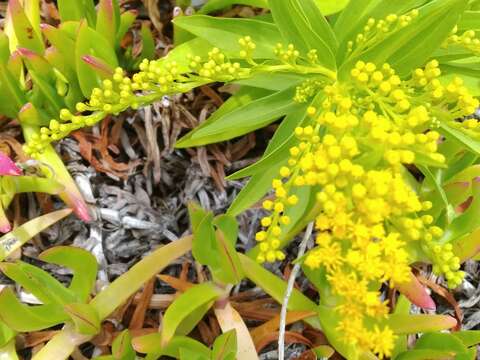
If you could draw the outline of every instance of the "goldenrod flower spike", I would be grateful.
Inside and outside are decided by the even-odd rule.
[[[462,281],[463,272],[459,271],[460,261],[453,254],[451,244],[439,244],[438,240],[443,236],[443,229],[433,225],[433,217],[427,213],[433,204],[421,200],[405,179],[403,164],[415,164],[418,154],[440,165],[445,162],[444,156],[438,152],[439,133],[433,129],[443,123],[473,132],[478,126],[477,120],[460,123],[455,120],[474,111],[480,105],[457,78],[445,86],[438,81],[441,72],[437,61],[432,61],[423,69],[416,69],[410,79],[402,81],[389,64],[379,66],[359,61],[351,71],[349,81],[321,86],[326,96],[320,109],[309,107],[307,125],[294,129],[298,143],[290,149],[289,165],[280,168],[278,177],[272,183],[274,198],[263,203],[263,207],[271,213],[260,220],[264,229],[257,233],[256,238],[260,243],[260,253],[257,258],[259,262],[281,260],[285,257],[279,249],[284,232],[283,227],[291,221],[284,212],[299,200],[291,195],[293,188],[301,186],[318,186],[322,189],[316,195],[319,212],[316,221],[316,247],[307,254],[304,264],[311,269],[323,269],[334,295],[338,297],[337,310],[342,317],[339,327],[347,342],[376,353],[381,357],[390,355],[396,337],[389,328],[369,325],[388,315],[387,301],[381,300],[378,288],[387,281],[391,286],[405,286],[411,282],[410,259],[406,244],[419,241],[422,248],[434,265],[434,272],[445,276],[450,286],[455,287]],[[308,95],[306,90],[297,89],[296,101],[301,101]],[[391,23],[409,20],[391,18]]]

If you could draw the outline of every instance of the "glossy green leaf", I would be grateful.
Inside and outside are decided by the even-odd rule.
[[[15,339],[16,333],[11,329],[4,323],[0,321],[0,347],[4,347],[5,346],[11,341]],[[1,356],[0,359],[1,360]]]
[[[97,10],[97,14],[96,31],[105,38],[109,42],[111,47],[115,46],[116,37],[118,24],[116,22],[116,18],[114,8],[114,0],[100,0],[98,6]]]
[[[29,307],[21,303],[10,288],[4,288],[0,293],[0,319],[12,329],[21,332],[26,332],[42,330],[62,323],[68,319],[68,317],[65,313],[62,308],[52,304]]]
[[[177,143],[177,147],[187,147],[203,145],[231,139],[253,131],[269,124],[288,113],[296,111],[304,105],[296,103],[293,100],[295,89],[291,88],[258,99],[227,113],[222,116],[216,117],[214,121],[202,124],[190,133],[188,134],[188,138],[184,138]]]
[[[96,296],[90,303],[95,308],[99,315],[100,319],[104,319],[121,305],[150,279],[167,266],[174,260],[184,254],[191,249],[191,237],[186,237],[159,248],[136,264],[128,271],[114,281],[105,289]]]
[[[206,357],[201,354],[199,354],[194,351],[187,348],[180,348],[179,351],[179,360],[208,360],[210,359]]]
[[[219,259],[218,258],[215,231],[212,224],[213,218],[213,213],[205,211],[197,203],[189,203],[188,208],[190,221],[192,226],[193,242],[192,249],[192,253],[195,259],[202,264],[210,266],[214,268],[218,268]]]
[[[168,345],[162,349],[161,344],[161,333],[155,333],[134,338],[132,342],[135,350],[141,353],[156,354],[151,358],[157,358],[163,355],[179,358],[179,348],[188,348],[195,352],[208,357],[210,356],[210,350],[204,345],[198,341],[186,336],[174,336],[170,341]]]
[[[113,357],[117,360],[136,360],[136,354],[133,348],[132,343],[132,338],[128,330],[124,330],[117,336],[113,342],[112,347],[112,353]]]
[[[480,178],[475,178],[472,183],[472,190],[473,200],[468,209],[452,221],[447,228],[444,237],[443,236],[444,241],[451,241],[459,238],[475,231],[479,226],[477,217],[480,210]]]
[[[138,13],[136,10],[129,10],[124,12],[120,15],[120,22],[116,36],[116,40],[115,43],[118,48],[125,35],[136,20]]]
[[[51,117],[56,117],[59,113],[65,106],[63,99],[57,92],[54,84],[50,83],[45,80],[34,71],[30,71],[29,74],[31,77],[34,84],[39,90],[42,94],[45,102],[44,103],[45,110],[48,111]]]
[[[283,42],[283,40],[275,25],[270,23],[252,19],[242,19],[218,18],[202,15],[195,15],[193,16],[182,16],[178,17],[173,21],[175,25],[201,38],[206,40],[214,46],[219,48],[227,53],[227,55],[238,58],[241,48],[238,41],[241,37],[250,36],[257,46],[253,54],[253,58],[261,59],[264,58],[268,59],[275,58],[274,50],[275,44]]]
[[[204,122],[203,122],[201,126],[206,127],[213,126],[217,121],[221,121],[229,114],[235,112],[241,112],[241,109],[249,104],[262,98],[272,94],[272,92],[263,89],[251,88],[242,88],[237,93],[232,96]],[[196,129],[193,130],[176,142],[176,148],[181,148],[195,146],[196,142],[193,138],[196,134]]]
[[[235,360],[237,351],[237,338],[235,330],[231,330],[217,337],[213,345],[211,360]]]
[[[466,351],[467,349],[461,340],[457,338],[451,334],[445,333],[429,333],[422,335],[415,345],[415,349],[430,349],[450,351],[457,353],[461,353]]]
[[[301,54],[305,54],[314,49],[318,51],[319,59],[319,63],[331,69],[337,68],[334,54],[337,46],[335,37],[330,26],[315,4],[313,0],[269,0],[269,4],[271,9],[274,20],[283,36],[285,42],[294,44]]]
[[[153,35],[148,24],[146,23],[142,23],[141,31],[142,41],[142,51],[140,57],[142,59],[154,59],[155,57],[155,41],[153,37]]]
[[[452,332],[452,335],[461,341],[464,345],[464,346],[469,347],[480,344],[480,331],[478,330],[464,330],[462,331]]]
[[[466,0],[434,0],[419,9],[419,16],[413,20],[411,24],[390,34],[364,52],[355,57],[348,60],[341,68],[341,76],[347,75],[354,63],[360,59],[364,61],[371,61],[377,64],[388,62],[402,75],[408,74],[412,69],[425,63],[436,49],[439,48],[457,21],[466,4]]]
[[[106,79],[111,79],[113,76],[114,72],[114,68],[113,68],[108,64],[99,58],[96,57],[92,55],[86,55],[82,57],[82,61],[88,66],[91,68],[89,69],[98,75],[98,76],[101,80]]]
[[[75,20],[82,20],[85,16],[83,0],[72,1],[70,0],[57,0],[57,4],[62,22],[66,21]]]
[[[15,118],[23,105],[26,103],[26,98],[24,93],[20,87],[19,83],[5,65],[0,63],[0,113],[7,116],[11,118]]]
[[[73,271],[73,277],[69,287],[70,290],[78,296],[80,302],[86,302],[88,299],[92,291],[96,281],[98,265],[95,257],[89,252],[83,249],[71,246],[58,246],[49,249],[43,252],[38,257],[43,261],[66,267]]]
[[[89,97],[93,88],[98,87],[100,83],[100,78],[96,73],[91,71],[91,67],[84,62],[84,56],[93,56],[103,61],[112,68],[116,68],[118,64],[114,49],[102,35],[87,26],[85,22],[81,24],[76,42],[75,53],[76,65],[80,86],[85,97]]]
[[[1,30],[0,31],[0,63],[4,65],[6,65],[10,56],[9,41],[9,40],[6,34]]]
[[[74,323],[76,331],[80,334],[85,335],[95,335],[100,332],[100,328],[101,322],[98,314],[93,307],[88,304],[78,303],[71,303],[66,305],[65,305],[64,309]]]
[[[8,256],[22,245],[45,229],[54,224],[71,213],[72,209],[63,209],[38,217],[23,224],[4,236],[0,237],[0,261],[4,260]]]
[[[253,282],[278,302],[282,304],[287,284],[285,282],[253,260],[243,254],[239,254],[240,260],[243,266],[246,276]],[[295,311],[315,311],[317,306],[314,302],[309,299],[299,291],[294,290],[290,298],[288,305],[288,310]]]
[[[458,29],[460,32],[470,30],[480,31],[480,11],[476,10],[478,11],[466,11],[463,13],[461,18],[458,24]]]
[[[388,326],[397,334],[410,334],[426,332],[431,332],[445,330],[453,328],[458,322],[452,317],[444,315],[438,315],[408,314],[409,315],[401,314],[392,314],[387,319],[382,321],[382,324]]]
[[[246,5],[254,7],[264,8],[268,8],[268,0],[208,0],[205,4],[199,11],[200,14],[207,14],[237,4]]]
[[[60,193],[64,188],[62,184],[53,179],[47,178],[42,178],[34,176],[10,176],[12,177],[7,177],[11,180],[14,187],[14,193],[37,192],[51,194],[51,195]],[[2,181],[7,178],[6,176],[0,181]]]
[[[446,124],[442,123],[439,130],[442,134],[449,138],[453,139],[459,143],[463,145],[468,149],[477,155],[480,155],[480,142],[476,141],[469,137],[459,130],[453,128]]]
[[[0,263],[0,270],[8,277],[13,280],[35,296],[46,305],[51,303],[61,306],[77,301],[75,295],[63,286],[59,281],[42,269],[21,261],[18,261],[14,263]]]
[[[221,295],[212,283],[201,283],[203,284],[195,285],[182,294],[169,306],[164,314],[161,337],[161,343],[164,348],[174,336],[177,329],[183,320],[189,316],[192,311],[207,304],[211,303]]]
[[[313,348],[312,350],[318,358],[328,359],[334,355],[335,351],[333,348],[327,345],[321,345]]]
[[[30,21],[24,11],[24,9],[21,4],[20,0],[9,0],[8,7],[9,14],[12,21],[13,28],[18,42],[18,45],[22,47],[27,48],[38,53],[42,55],[45,49],[43,42],[35,28]]]
[[[444,351],[428,349],[428,350],[423,349],[421,350],[412,350],[404,352],[398,355],[394,360],[441,360],[450,359],[456,354],[450,351]]]

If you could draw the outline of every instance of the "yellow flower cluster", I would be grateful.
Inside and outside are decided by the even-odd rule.
[[[291,221],[285,212],[287,207],[295,204],[299,199],[290,193],[295,186],[318,186],[321,190],[316,194],[318,213],[316,220],[316,247],[307,254],[304,264],[312,269],[323,269],[333,292],[338,299],[337,309],[342,318],[339,326],[347,342],[375,352],[381,356],[389,356],[396,338],[390,329],[366,326],[388,315],[387,301],[382,301],[378,289],[386,281],[392,286],[408,282],[411,276],[410,259],[407,246],[410,242],[419,242],[434,264],[434,271],[445,275],[450,286],[455,287],[462,281],[463,273],[459,271],[459,259],[453,255],[451,245],[439,245],[438,240],[443,234],[442,229],[433,225],[434,218],[426,212],[432,208],[432,203],[420,199],[407,180],[405,164],[414,164],[417,160],[443,164],[446,158],[438,152],[439,132],[430,129],[441,121],[450,122],[479,105],[456,78],[445,87],[437,82],[441,74],[436,61],[432,61],[423,69],[416,69],[410,80],[402,81],[387,63],[380,67],[359,61],[352,70],[350,80],[323,87],[325,96],[320,109],[309,107],[307,126],[295,128],[298,144],[290,149],[288,164],[280,169],[278,178],[273,180],[274,198],[263,203],[263,207],[272,213],[261,219],[262,230],[255,235],[261,249],[257,261],[274,261],[285,257],[279,249],[285,226]],[[448,109],[449,118],[438,116],[442,109]]]
[[[359,33],[354,41],[349,41],[347,49],[348,53],[357,53],[361,52],[373,44],[377,43],[384,38],[394,32],[409,25],[419,14],[419,10],[415,9],[406,14],[398,16],[397,14],[389,14],[383,19],[378,20],[374,18],[369,18],[361,33]]]
[[[250,68],[242,68],[238,62],[231,63],[217,47],[208,52],[208,59],[204,62],[199,56],[188,56],[189,64],[189,71],[182,71],[175,61],[155,60],[156,61],[143,60],[139,66],[140,71],[131,77],[126,76],[122,68],[117,68],[112,78],[103,80],[100,87],[93,89],[90,99],[84,103],[80,103],[76,105],[77,114],[73,114],[67,109],[62,110],[58,119],[51,120],[48,127],[41,128],[39,134],[35,134],[29,143],[24,146],[24,152],[34,158],[44,151],[46,145],[63,138],[73,131],[77,130],[86,126],[92,126],[110,114],[117,114],[129,108],[135,109],[159,100],[161,96],[187,92],[194,88],[210,82],[219,81],[225,82],[249,76]],[[255,46],[250,39],[246,38],[240,41],[252,52]]]
[[[452,31],[451,35],[448,37],[443,45],[444,48],[454,45],[455,46],[459,46],[464,48],[471,52],[475,55],[480,55],[480,40],[477,36],[476,32],[473,30],[468,30],[464,32],[460,35],[458,35],[458,29],[456,26]]]

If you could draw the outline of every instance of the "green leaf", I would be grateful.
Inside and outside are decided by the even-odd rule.
[[[113,0],[100,0],[98,6],[97,10],[97,14],[96,31],[101,35],[109,42],[111,47],[115,47],[116,38],[118,23],[117,25],[116,20],[114,8],[114,4]]]
[[[91,67],[84,62],[83,57],[90,55],[96,57],[103,61],[111,67],[116,68],[118,64],[114,49],[102,35],[87,26],[85,22],[83,22],[80,27],[77,38],[75,50],[76,66],[79,82],[83,93],[85,97],[89,97],[93,88],[100,86],[100,78],[97,73],[91,71]]]
[[[145,23],[142,23],[141,31],[142,43],[142,51],[140,57],[142,59],[154,59],[155,57],[155,41],[153,37],[152,33],[148,24],[144,22]]]
[[[9,41],[8,37],[7,36],[1,29],[0,32],[0,62],[4,65],[6,65],[10,56]]]
[[[73,20],[81,20],[85,17],[83,1],[58,0],[57,3],[60,15],[62,22]]]
[[[202,124],[190,133],[188,135],[188,139],[182,139],[176,146],[185,147],[198,146],[230,139],[240,136],[266,126],[281,117],[291,112],[296,111],[304,105],[293,102],[295,90],[293,87],[258,99],[214,119],[214,121]]]
[[[57,222],[71,213],[72,209],[63,209],[38,217],[23,224],[4,236],[0,237],[0,261],[3,261],[8,256],[22,245],[47,228]]]
[[[217,228],[215,235],[216,239],[216,245],[218,250],[214,252],[219,258],[219,269],[212,269],[216,278],[220,280],[225,284],[238,284],[243,279],[244,275],[243,269],[235,249],[238,233],[238,224],[234,218],[223,214],[215,219],[214,223]]]
[[[136,10],[129,10],[127,11],[126,11],[120,15],[120,22],[117,33],[115,43],[117,47],[117,51],[119,49],[121,42],[128,31],[135,21],[137,17],[138,13]]]
[[[191,237],[186,237],[159,248],[136,264],[128,271],[114,281],[105,289],[101,292],[89,303],[95,307],[100,319],[104,319],[123,303],[139,289],[151,278],[166,267],[175,259],[181,256],[191,249]]]
[[[480,344],[480,331],[478,330],[464,330],[462,331],[452,332],[451,335],[452,335],[459,339],[466,347],[470,347],[475,345]]]
[[[206,40],[214,46],[219,48],[227,53],[227,55],[238,58],[241,48],[238,41],[241,37],[250,36],[252,40],[256,44],[256,48],[253,54],[253,58],[260,59],[270,59],[275,58],[274,49],[276,43],[281,43],[283,40],[275,25],[267,22],[252,19],[226,18],[218,18],[202,15],[196,15],[192,16],[182,16],[178,17],[173,21],[175,25],[201,38]]]
[[[89,252],[83,249],[71,246],[59,246],[48,249],[39,255],[40,260],[69,268],[73,271],[73,277],[69,287],[70,290],[78,296],[80,302],[86,302],[88,299],[94,287],[96,279],[98,266],[96,258]]]
[[[201,354],[195,353],[195,352],[187,348],[180,348],[179,353],[179,359],[182,360],[208,360],[210,359],[205,357]]]
[[[16,263],[0,263],[0,269],[5,275],[19,284],[45,304],[50,304],[50,303],[62,306],[77,300],[74,294],[64,287],[59,281],[42,269],[21,261],[17,261]]]
[[[233,329],[217,337],[213,345],[211,360],[235,360],[237,351],[237,340],[236,331]]]
[[[200,206],[195,203],[189,203],[188,208],[190,221],[192,225],[193,242],[192,249],[192,253],[195,259],[203,265],[207,265],[212,267],[217,268],[219,263],[216,241],[215,231],[212,223],[213,219],[213,213],[203,210]]]
[[[261,89],[253,88],[241,88],[237,93],[232,96],[204,122],[203,122],[201,126],[206,127],[213,126],[218,121],[219,121],[225,117],[230,113],[237,111],[241,111],[240,109],[248,105],[248,104],[268,95],[272,94],[272,92]],[[182,148],[196,146],[193,137],[196,133],[196,129],[193,130],[176,142],[176,148]]]
[[[5,324],[4,323],[0,321],[0,347],[3,347],[7,345],[11,340],[15,339],[16,333]],[[2,360],[1,356],[0,355],[0,360]]]
[[[427,350],[422,350],[412,350],[404,352],[398,355],[394,360],[438,360],[451,359],[455,354],[449,351],[442,351],[429,349]]]
[[[480,31],[480,11],[465,11],[462,15],[462,16],[458,24],[458,29],[460,32],[470,30]]]
[[[203,284],[196,285],[190,288],[176,299],[167,309],[164,315],[162,328],[161,339],[162,348],[166,346],[174,336],[177,329],[183,320],[189,316],[191,312],[198,308],[211,303],[221,295],[212,283],[201,283]]]
[[[134,338],[132,342],[135,350],[141,353],[155,354],[158,357],[151,357],[155,359],[163,355],[172,356],[170,357],[179,358],[179,348],[186,348],[208,357],[210,356],[210,350],[205,345],[189,337],[183,336],[174,336],[170,341],[168,345],[162,349],[160,345],[161,341],[161,333],[154,333],[152,334],[146,335]]]
[[[453,220],[448,226],[442,239],[444,241],[450,241],[455,240],[472,232],[479,228],[480,224],[478,222],[478,214],[480,210],[480,178],[475,178],[472,183],[472,188],[473,200],[467,210]]]
[[[112,347],[112,354],[116,360],[136,360],[136,355],[135,351],[132,346],[132,338],[128,330],[124,330],[117,336],[113,342]]]
[[[269,2],[274,20],[287,43],[293,43],[303,56],[310,50],[317,49],[319,56],[319,62],[330,69],[335,69],[336,67],[334,54],[337,46],[334,34],[328,23],[315,4],[312,0],[269,0]]]
[[[442,122],[440,126],[440,132],[448,138],[452,139],[456,141],[467,148],[467,149],[480,156],[480,143],[466,135],[461,131],[457,129],[453,128],[446,124]]]
[[[399,334],[409,334],[438,331],[450,329],[457,325],[457,321],[452,317],[444,315],[402,314],[390,314],[387,320],[382,320],[382,324],[391,328],[394,333]]]
[[[423,349],[431,351],[434,350],[448,352],[456,354],[462,354],[468,351],[467,347],[463,344],[461,340],[455,337],[454,335],[446,333],[428,333],[422,335],[415,345],[414,350],[421,350]]]
[[[15,341],[13,340],[1,347],[0,350],[0,360],[17,360],[19,359],[17,354],[16,351]]]
[[[246,276],[253,282],[262,289],[279,303],[283,302],[284,297],[287,284],[282,280],[272,273],[264,268],[256,262],[245,255],[239,253],[240,260],[243,266]],[[290,298],[288,305],[288,310],[293,311],[316,311],[317,305],[299,291],[294,289]]]
[[[61,307],[53,304],[43,305],[31,307],[24,305],[20,302],[10,288],[4,288],[0,293],[0,319],[12,329],[19,332],[26,332],[42,330],[62,323],[69,319]]]
[[[13,27],[18,43],[21,47],[27,48],[38,53],[42,55],[45,49],[43,42],[35,28],[30,21],[25,13],[23,8],[19,0],[9,0],[8,6],[8,10],[11,18]]]
[[[20,85],[18,81],[7,68],[4,64],[0,63],[0,113],[5,115],[11,118],[15,118],[23,105],[26,103],[26,98],[24,93],[20,87]]]
[[[246,5],[254,7],[264,8],[268,8],[268,0],[208,0],[205,4],[198,12],[200,14],[207,14],[237,4]]]
[[[64,306],[66,312],[70,317],[75,325],[75,329],[79,334],[88,335],[95,335],[99,333],[100,329],[101,322],[98,314],[92,306],[88,304],[78,303],[71,303]]]
[[[374,18],[378,20],[382,19],[390,14],[402,14],[412,9],[421,6],[430,0],[392,0],[388,1],[378,0],[358,0],[356,1],[350,1],[344,10],[340,14],[338,19],[335,23],[334,30],[340,44],[339,53],[337,57],[340,63],[344,61],[344,57],[346,53],[348,41],[355,41],[357,34],[361,33],[369,18]]]
[[[419,9],[419,16],[415,19],[407,26],[392,33],[366,51],[351,59],[342,66],[340,71],[342,76],[346,75],[357,60],[371,61],[377,64],[381,64],[387,62],[401,75],[407,75],[412,69],[425,63],[436,49],[439,48],[445,39],[450,33],[457,21],[466,4],[466,0],[434,0]]]

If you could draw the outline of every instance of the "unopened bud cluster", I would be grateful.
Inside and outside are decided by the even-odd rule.
[[[406,27],[419,15],[419,11],[415,9],[404,15],[389,14],[383,19],[378,20],[374,18],[369,18],[361,33],[359,33],[354,41],[349,41],[347,49],[348,53],[355,53],[362,52],[371,45],[379,42],[396,31]]]
[[[219,49],[215,48],[208,53],[208,58],[205,62],[199,56],[189,56],[189,70],[182,72],[176,61],[159,60],[153,61],[143,60],[139,67],[140,71],[131,77],[126,76],[122,68],[117,68],[112,78],[103,80],[100,87],[93,89],[89,100],[83,103],[76,104],[76,114],[67,109],[61,110],[58,119],[51,120],[48,127],[41,128],[38,134],[33,135],[29,143],[24,146],[25,153],[34,158],[44,151],[45,147],[52,142],[62,139],[73,131],[95,124],[110,114],[116,115],[129,108],[136,109],[156,101],[167,95],[187,92],[196,87],[209,83],[218,81],[225,82],[248,76],[250,69],[241,67],[238,62],[231,63]],[[245,38],[240,40],[252,51],[255,47],[251,39]],[[251,55],[250,51],[247,55]]]

